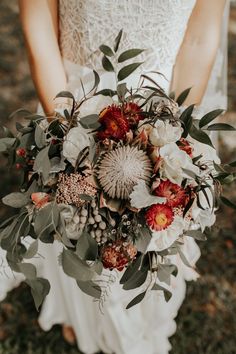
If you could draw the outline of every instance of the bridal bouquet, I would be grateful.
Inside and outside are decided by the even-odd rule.
[[[61,92],[57,97],[66,97],[71,103],[68,109],[58,111],[52,119],[22,111],[28,125],[17,124],[18,136],[7,135],[0,140],[0,151],[8,156],[10,164],[21,170],[22,184],[18,192],[11,193],[2,199],[5,204],[17,209],[17,213],[0,225],[0,245],[5,250],[8,263],[13,271],[23,273],[31,289],[38,308],[51,287],[48,281],[37,276],[36,266],[28,262],[38,254],[39,242],[52,243],[56,240],[62,243],[63,249],[59,259],[59,264],[67,275],[75,279],[80,289],[98,300],[103,293],[98,281],[104,272],[123,272],[120,282],[125,290],[140,288],[138,295],[128,304],[128,308],[140,302],[149,290],[164,291],[167,302],[171,295],[168,289],[170,277],[176,275],[177,269],[172,256],[180,257],[187,266],[192,267],[182,250],[187,236],[203,241],[215,221],[215,211],[220,200],[235,208],[234,204],[221,195],[222,185],[234,179],[235,162],[228,165],[222,165],[208,133],[215,130],[235,130],[226,123],[211,123],[223,111],[215,110],[206,114],[199,120],[194,119],[194,104],[184,109],[183,104],[189,92],[185,90],[176,100],[173,94],[169,96],[149,75],[141,75],[138,88],[129,88],[124,81],[142,63],[138,62],[123,66],[117,73],[114,62],[122,63],[142,53],[140,49],[131,49],[117,55],[121,35],[120,31],[113,49],[103,44],[100,48],[103,54],[102,64],[105,70],[113,72],[117,82],[117,90],[105,89],[98,91],[99,75],[94,71],[95,82],[92,90],[77,103],[70,92]],[[87,116],[82,116],[81,108],[85,102],[99,95],[110,97],[111,103],[99,111]]]

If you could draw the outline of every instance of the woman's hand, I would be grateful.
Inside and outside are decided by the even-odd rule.
[[[189,87],[192,87],[189,95],[185,103],[186,105],[195,104],[200,104],[206,89],[214,62],[219,44],[221,29],[221,25],[224,8],[226,0],[197,0],[194,8],[188,23],[186,33],[178,54],[173,72],[172,84],[171,91],[174,91],[178,95],[184,90]]]
[[[30,66],[33,80],[40,100],[44,110],[47,115],[51,115],[54,110],[54,98],[59,91],[65,90],[66,86],[66,77],[58,43],[58,0],[19,0],[20,13],[22,25],[28,52]]]

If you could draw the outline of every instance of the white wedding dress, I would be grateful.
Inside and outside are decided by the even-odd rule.
[[[120,29],[123,29],[123,38],[120,49],[137,48],[143,48],[148,49],[140,55],[139,60],[146,62],[127,81],[128,85],[136,85],[141,72],[158,71],[165,75],[166,79],[153,74],[163,88],[168,92],[173,69],[178,51],[184,36],[189,18],[195,4],[195,0],[59,0],[60,45],[68,80],[68,90],[72,90],[76,97],[80,98],[82,94],[80,83],[81,77],[86,90],[93,86],[93,74],[91,69],[96,69],[99,73],[101,79],[99,89],[108,87],[113,88],[112,74],[104,71],[101,66],[101,54],[98,48],[102,44],[113,45],[114,40]],[[58,323],[71,325],[76,333],[79,349],[87,354],[93,354],[99,351],[111,354],[167,354],[171,348],[168,338],[175,333],[176,325],[174,320],[185,297],[186,287],[186,280],[194,280],[199,276],[195,270],[187,267],[177,258],[172,259],[178,265],[179,271],[177,278],[172,277],[171,290],[173,294],[171,300],[166,303],[161,292],[153,292],[146,297],[144,301],[129,310],[124,309],[134,294],[123,290],[119,284],[119,275],[114,274],[115,281],[108,286],[106,299],[102,307],[91,298],[80,291],[73,279],[66,276],[58,265],[57,259],[61,249],[60,244],[49,245],[41,244],[39,252],[45,259],[40,258],[35,260],[38,265],[38,275],[46,277],[51,282],[51,290],[44,303],[39,318],[39,323],[44,330],[49,330],[53,325]],[[214,110],[217,95],[217,105],[224,108],[226,104],[222,88],[217,87],[218,83],[217,79],[222,71],[225,58],[219,54],[205,100],[203,106]],[[194,266],[200,255],[199,247],[192,238],[186,238],[184,252],[190,263]],[[84,108],[84,113],[94,113],[108,103],[109,99],[99,96],[90,101]],[[0,298],[4,298],[8,290],[17,285],[22,278],[18,276],[14,279],[4,278],[0,283]],[[214,97],[209,106],[209,97]]]

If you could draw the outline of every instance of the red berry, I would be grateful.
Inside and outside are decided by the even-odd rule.
[[[18,170],[22,168],[23,167],[22,164],[18,163],[15,164],[16,169],[18,169]]]
[[[26,155],[26,150],[24,148],[20,148],[16,150],[16,155],[20,157],[25,157]]]

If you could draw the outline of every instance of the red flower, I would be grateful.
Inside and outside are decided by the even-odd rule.
[[[183,138],[181,138],[179,142],[179,148],[184,151],[192,158],[193,156],[193,148],[188,141],[189,140],[187,140]]]
[[[25,157],[26,156],[26,152],[25,148],[18,148],[16,151],[16,155],[20,157]]]
[[[154,189],[154,194],[160,197],[164,197],[167,199],[166,204],[171,207],[175,207],[180,205],[184,205],[187,197],[185,189],[176,184],[175,184],[168,180],[164,181],[161,181],[158,187]]]
[[[132,244],[128,242],[120,240],[117,240],[110,244],[105,246],[102,250],[102,261],[104,268],[115,269],[122,271],[127,264],[134,259],[137,253],[137,251],[136,247]]]
[[[146,217],[146,221],[149,226],[152,230],[159,231],[166,229],[172,223],[174,218],[174,214],[171,207],[167,205],[163,204],[153,204],[147,211],[145,217]]]
[[[97,137],[101,140],[108,138],[116,140],[120,140],[125,138],[126,134],[129,130],[129,123],[122,111],[121,108],[114,105],[106,107],[104,110],[102,110],[99,116],[99,122],[101,123],[101,127],[99,131],[97,133]]]
[[[31,193],[31,199],[35,205],[36,208],[39,209],[45,206],[50,200],[50,195],[46,193],[41,192]]]
[[[137,104],[133,102],[129,102],[124,105],[124,113],[130,124],[131,125],[137,125],[140,120],[144,119],[144,116],[142,115],[142,111],[138,104]]]

